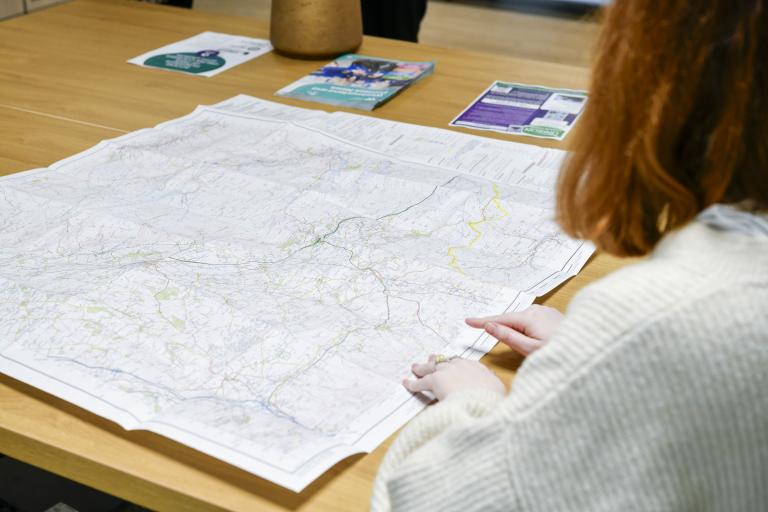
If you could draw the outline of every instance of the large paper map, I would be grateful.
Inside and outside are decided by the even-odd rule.
[[[172,438],[298,492],[344,456],[370,451],[425,406],[423,401],[400,386],[412,363],[436,352],[478,359],[495,344],[463,324],[463,317],[523,308],[579,270],[594,250],[588,244],[565,237],[553,222],[554,184],[563,152],[356,115],[292,108],[242,95],[210,107],[200,107],[188,116],[107,141],[49,167],[0,179],[0,371],[70,401],[131,429],[146,429]]]

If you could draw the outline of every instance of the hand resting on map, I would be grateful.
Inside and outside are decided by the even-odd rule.
[[[451,394],[459,390],[479,388],[495,391],[502,395],[506,394],[506,388],[499,378],[489,369],[481,363],[458,358],[441,361],[434,354],[429,356],[426,363],[416,363],[412,365],[412,372],[417,378],[413,380],[404,379],[403,384],[408,391],[414,393],[427,391],[432,393],[439,400],[443,400]]]
[[[505,386],[493,372],[480,362],[464,360],[459,358],[440,361],[437,355],[430,355],[426,363],[416,363],[411,367],[416,379],[403,381],[404,387],[412,393],[429,391],[439,400],[443,400],[451,394],[463,389],[487,389],[502,394],[506,393]],[[534,305],[524,311],[480,318],[466,318],[467,324],[473,327],[481,328],[514,350],[525,356],[542,347],[551,337],[561,323],[563,315],[554,308],[538,305]]]

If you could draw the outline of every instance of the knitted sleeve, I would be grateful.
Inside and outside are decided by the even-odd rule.
[[[510,396],[504,398],[477,391],[460,392],[419,415],[403,432],[384,460],[374,488],[373,511],[453,511],[668,510],[767,510],[768,488],[764,484],[768,468],[768,395],[764,391],[768,385],[767,318],[764,313],[768,288],[763,284],[731,290],[719,289],[639,317],[628,330],[626,318],[612,330],[603,320],[619,313],[597,300],[585,301],[567,325],[568,329],[524,362]],[[631,306],[631,297],[621,301]]]
[[[475,391],[460,392],[422,413],[407,426],[386,457],[376,481],[372,505],[374,511],[567,511],[700,510],[705,511],[768,510],[768,371],[768,243],[763,239],[729,235],[695,223],[664,238],[650,259],[620,270],[581,291],[573,300],[560,329],[548,344],[527,358],[518,372],[510,396],[502,399]]]
[[[458,392],[425,410],[405,428],[387,453],[376,478],[371,506],[374,512],[394,510],[457,510],[461,508],[457,495],[474,496],[480,494],[486,497],[494,493],[488,491],[508,481],[505,470],[503,436],[498,435],[501,424],[494,413],[504,397],[490,390],[475,389]],[[499,504],[506,500],[492,500]],[[493,510],[488,507],[480,507],[486,510]],[[488,479],[487,474],[496,475]]]

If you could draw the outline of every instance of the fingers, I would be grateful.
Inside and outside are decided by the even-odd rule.
[[[523,332],[530,322],[529,316],[522,312],[513,312],[500,315],[495,315],[486,317],[474,318],[469,318],[465,319],[465,322],[472,327],[479,328],[485,328],[486,324],[491,323],[497,323],[511,327]]]
[[[443,400],[450,395],[462,389],[469,389],[480,388],[493,390],[503,395],[507,392],[503,383],[491,370],[481,363],[457,358],[443,363],[438,363],[436,371],[416,380],[404,380],[403,385],[410,393],[428,393],[438,400]]]
[[[412,373],[418,377],[421,377],[438,371],[449,363],[457,358],[457,356],[453,356],[449,358],[442,356],[442,360],[438,361],[438,356],[434,354],[430,354],[426,363],[416,363],[412,364],[411,369]]]
[[[413,393],[417,393],[425,391],[432,391],[435,377],[434,372],[421,378],[414,380],[410,380],[406,379],[403,381],[403,385],[409,392]]]
[[[486,332],[500,341],[504,343],[514,350],[524,355],[528,355],[542,346],[542,342],[538,340],[525,335],[516,330],[494,322],[490,322],[485,325]]]
[[[501,321],[501,320],[504,315],[494,315],[496,316],[480,317],[469,317],[464,320],[469,326],[477,328],[484,328],[486,323],[494,321],[497,322]]]
[[[433,373],[436,369],[436,355],[432,354],[429,357],[426,363],[421,364],[417,363],[413,364],[411,368],[412,372],[418,377],[423,377],[426,375]]]

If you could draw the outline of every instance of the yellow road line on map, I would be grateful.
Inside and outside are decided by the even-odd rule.
[[[484,223],[505,218],[510,213],[500,204],[500,191],[497,185],[494,183],[492,188],[494,195],[482,208],[483,215],[482,219],[468,222],[468,226],[475,234],[474,238],[466,245],[449,247],[447,253],[450,258],[449,265],[460,273],[464,274],[463,270],[458,263],[458,258],[455,252],[457,249],[473,247],[482,237],[483,233],[478,227]],[[485,217],[485,210],[492,203],[502,214],[497,217]]]
[[[502,216],[498,219],[501,219],[509,215],[509,212],[501,205],[500,200],[500,192],[497,185],[493,184],[494,197],[492,199],[496,208],[502,212]]]
[[[462,270],[458,264],[457,257],[455,254],[455,247],[449,247],[448,251],[448,255],[452,258],[449,262],[449,266],[453,268],[459,272],[460,273],[464,274],[463,270]]]

